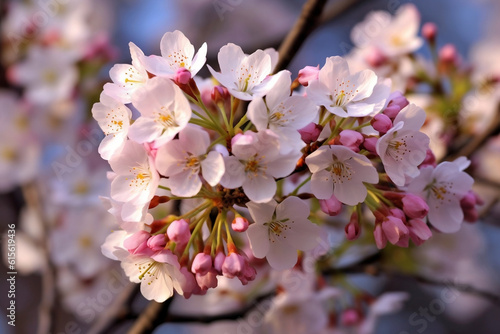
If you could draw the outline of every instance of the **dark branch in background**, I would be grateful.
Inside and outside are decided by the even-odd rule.
[[[482,145],[486,143],[489,138],[500,133],[500,108],[499,108],[494,118],[486,129],[480,134],[474,137],[465,145],[456,152],[451,152],[443,159],[447,161],[452,161],[461,156],[469,157],[477,151]]]
[[[145,310],[141,314],[132,327],[128,332],[130,334],[138,334],[151,333],[155,327],[163,322],[163,315],[167,315],[166,314],[173,298],[171,298],[163,303],[158,303],[154,301],[151,301]]]
[[[308,0],[303,7],[300,15],[294,26],[282,43],[279,49],[279,59],[274,71],[277,72],[286,68],[287,68],[291,61],[307,38],[317,25],[322,12],[327,0]]]
[[[42,230],[41,240],[43,240],[42,250],[47,261],[42,274],[42,295],[39,310],[38,328],[37,333],[42,334],[55,332],[55,323],[56,283],[56,269],[50,259],[50,253],[48,247],[48,232],[50,229],[50,224],[46,219],[42,208],[42,204],[40,200],[40,195],[36,184],[33,182],[27,184],[22,187],[23,193],[27,206],[36,212],[42,224]]]
[[[326,6],[323,13],[320,17],[316,25],[312,27],[311,33],[315,29],[324,25],[332,21],[339,16],[355,8],[354,4],[355,5],[366,0],[337,0]],[[250,50],[273,48],[278,49],[286,37],[286,34],[273,41],[266,43],[265,45],[261,44],[251,45],[245,46],[245,49]],[[212,64],[217,63],[217,54],[213,54],[208,56],[207,63]],[[297,49],[295,53],[299,50]]]
[[[133,300],[139,293],[140,285],[133,283],[129,283],[123,290],[119,296],[114,300],[112,305],[106,310],[92,326],[87,333],[89,334],[93,334],[110,333],[113,327],[119,324],[122,320],[127,318],[130,313],[130,306]]]
[[[322,274],[334,276],[336,275],[357,274],[364,274],[376,277],[383,276],[387,276],[405,278],[409,278],[414,280],[419,283],[427,285],[452,288],[462,292],[481,297],[489,301],[498,307],[500,307],[500,296],[490,292],[479,289],[469,285],[450,281],[437,280],[417,274],[405,273],[389,268],[384,268],[377,264],[373,264],[369,265],[357,265],[346,268],[324,270]]]

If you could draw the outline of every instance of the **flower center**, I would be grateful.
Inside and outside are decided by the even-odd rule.
[[[326,170],[328,170],[334,175],[333,179],[335,183],[343,183],[344,181],[348,181],[352,179],[352,175],[351,168],[343,162],[338,160],[336,156],[332,155],[334,163]]]
[[[275,220],[263,224],[268,227],[269,235],[269,239],[273,244],[275,241],[275,237],[280,237],[283,232],[290,229],[291,227],[287,224],[285,223],[290,220],[287,218],[280,220]],[[286,234],[282,237],[286,239]]]
[[[171,111],[171,112],[165,109],[165,107],[161,107],[161,111],[157,113],[157,117],[155,121],[159,123],[164,127],[167,128],[172,127],[176,127],[179,125],[176,123],[175,116],[175,111]]]
[[[133,177],[133,178],[130,182],[129,186],[132,187],[144,188],[145,187],[149,184],[151,177],[151,175],[149,169],[144,167],[145,166],[137,166],[129,170]]]

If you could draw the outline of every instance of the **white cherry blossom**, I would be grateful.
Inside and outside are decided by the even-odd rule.
[[[381,159],[387,174],[397,186],[404,186],[408,178],[414,178],[420,173],[418,166],[422,163],[426,156],[426,152],[429,146],[430,139],[427,135],[419,131],[424,123],[426,115],[422,109],[411,103],[401,111],[396,117],[394,121],[394,126],[384,135],[377,142],[376,149]]]
[[[311,154],[306,159],[306,163],[313,174],[311,180],[311,188],[314,195],[319,199],[329,199],[333,194],[340,201],[348,205],[355,205],[363,201],[367,195],[367,190],[363,182],[375,184],[378,183],[379,179],[377,171],[368,158],[349,149],[343,146],[337,145],[332,146],[323,146]]]
[[[248,108],[248,117],[256,127],[258,131],[270,129],[279,136],[280,144],[280,153],[285,154],[293,150],[299,150],[305,146],[298,131],[297,130],[304,127],[316,118],[318,111],[318,107],[310,100],[306,97],[302,96],[290,96],[291,74],[289,71],[283,71],[275,75],[275,83],[271,91],[267,94],[265,99],[258,97],[251,101]]]
[[[367,15],[364,21],[357,24],[353,29],[351,33],[351,38],[356,46],[360,48],[374,48],[388,57],[395,57],[407,54],[417,50],[423,44],[423,40],[418,35],[420,24],[420,15],[415,5],[411,4],[400,5],[393,18],[388,12],[382,11],[375,11]]]
[[[188,100],[178,86],[168,79],[156,77],[151,79],[133,98],[133,104],[139,111],[142,115],[131,126],[129,130],[129,137],[133,140],[139,143],[145,143],[154,142],[153,146],[157,148],[169,141],[188,124],[192,114],[191,107]]]
[[[160,42],[161,56],[152,55],[147,57],[143,57],[142,60],[147,71],[155,75],[169,78],[173,78],[179,69],[184,68],[190,71],[193,78],[206,62],[207,44],[203,43],[197,54],[194,54],[194,47],[186,36],[180,31],[177,30],[173,32],[168,32],[164,34]]]
[[[26,88],[26,98],[34,104],[42,104],[47,105],[54,101],[68,99],[70,98],[78,78],[78,72],[75,63],[74,55],[70,51],[60,48],[44,48],[36,46],[31,48],[26,59],[9,69],[9,77],[16,83]]]
[[[169,178],[167,183],[173,195],[188,197],[196,195],[202,187],[202,182],[200,178],[200,172],[203,177],[211,186],[215,186],[220,180],[225,170],[224,161],[221,154],[215,151],[207,152],[210,143],[210,139],[208,133],[200,128],[192,125],[189,125],[179,133],[179,139],[172,140],[159,148],[157,153],[155,162],[158,170],[161,174]]]
[[[159,176],[154,166],[154,161],[148,154],[144,146],[131,141],[127,141],[121,153],[112,157],[109,161],[111,167],[116,174],[111,183],[111,198],[117,201],[126,202],[135,205],[139,205],[144,204],[150,201],[154,195],[159,183]]]
[[[249,199],[255,202],[261,203],[270,201],[275,194],[277,187],[274,178],[284,177],[290,174],[295,168],[296,163],[300,156],[300,152],[284,155],[280,155],[279,150],[279,137],[270,130],[265,130],[257,133],[249,131],[234,137],[232,141],[232,155],[224,158],[225,166],[226,171],[220,182],[224,187],[232,189],[242,187]]]
[[[311,81],[306,89],[307,96],[317,104],[323,106],[330,112],[341,117],[363,117],[372,113],[382,106],[382,108],[390,93],[385,89],[374,89],[377,84],[377,77],[373,71],[369,70],[363,70],[357,73],[351,74],[347,61],[340,57],[336,56],[327,58],[325,64],[320,70],[318,80]]]
[[[257,97],[261,97],[267,94],[273,85],[272,77],[268,77],[272,72],[274,66],[272,57],[274,54],[269,49],[264,51],[259,49],[250,55],[245,55],[240,47],[234,44],[230,43],[221,48],[218,54],[218,60],[221,72],[217,72],[209,65],[207,65],[212,75],[235,97],[242,100],[251,100]]]
[[[131,282],[137,283],[141,283],[141,292],[144,297],[149,300],[154,300],[160,304],[172,296],[174,289],[181,295],[183,294],[182,285],[185,279],[180,270],[180,265],[176,256],[169,250],[162,250],[150,257],[146,256],[129,255],[121,261],[121,265]]]
[[[427,201],[429,208],[428,219],[432,225],[442,232],[447,233],[453,233],[459,230],[464,218],[463,210],[460,205],[460,201],[472,187],[474,181],[473,178],[463,171],[471,162],[464,158],[460,158],[452,162],[442,162],[436,167],[427,166],[422,168],[420,174],[408,186],[408,192],[421,196]]]
[[[292,268],[297,263],[297,250],[309,250],[315,247],[319,238],[319,227],[310,222],[308,218],[310,211],[307,204],[297,197],[289,197],[279,204],[273,200],[267,203],[260,203],[251,202],[246,204],[254,221],[248,228],[247,233],[253,253],[257,258],[262,258],[266,257],[268,262],[274,269],[283,270]]]
[[[107,95],[103,92],[101,94],[99,103],[95,103],[92,109],[92,115],[96,120],[106,136],[99,145],[99,153],[103,159],[108,160],[115,154],[119,153],[123,148],[127,139],[128,131],[132,114],[129,108],[122,103]]]
[[[106,83],[104,86],[104,92],[110,96],[124,104],[130,103],[138,90],[148,82],[149,78],[148,74],[141,60],[144,56],[144,53],[134,43],[130,42],[129,44],[132,61],[132,65],[126,64],[117,64],[112,67],[109,73],[113,83]]]

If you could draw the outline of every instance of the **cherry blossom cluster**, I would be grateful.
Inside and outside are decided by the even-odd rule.
[[[408,248],[410,239],[418,246],[431,237],[431,228],[446,233],[457,231],[464,219],[473,220],[478,216],[474,206],[480,201],[472,191],[473,179],[464,171],[470,162],[464,158],[438,164],[429,146],[429,137],[421,131],[426,113],[398,92],[391,92],[391,81],[377,76],[372,70],[351,71],[347,61],[340,57],[329,57],[322,68],[306,66],[294,81],[289,70],[273,72],[279,55],[274,49],[258,50],[248,56],[239,46],[229,43],[218,52],[219,72],[207,65],[214,79],[202,79],[196,76],[206,62],[207,47],[204,43],[198,51],[180,31],[166,32],[161,41],[161,56],[147,56],[134,44],[130,42],[131,64],[117,64],[110,70],[111,82],[105,85],[99,102],[94,105],[92,113],[105,135],[99,147],[100,154],[111,165],[110,212],[114,214],[121,228],[110,235],[103,247],[104,255],[119,261],[132,282],[141,283],[141,292],[146,298],[161,302],[172,296],[174,290],[187,298],[192,294],[202,294],[218,285],[217,276],[237,278],[244,284],[256,278],[255,260],[263,258],[276,270],[290,269],[300,262],[299,253],[315,248],[321,239],[320,221],[312,222],[320,210],[331,217],[347,211],[351,218],[345,229],[347,239],[354,240],[366,229],[372,231],[377,248],[384,248],[388,242]],[[162,211],[162,205],[180,201],[180,214],[172,209]],[[249,244],[251,252],[244,252],[244,244]]]

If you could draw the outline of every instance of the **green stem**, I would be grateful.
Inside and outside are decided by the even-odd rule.
[[[297,186],[291,194],[290,192],[290,196],[296,196],[301,187],[303,186],[311,180],[312,175],[308,175],[310,176],[308,177]]]
[[[209,215],[211,210],[206,210],[205,212],[200,219],[197,220],[197,224],[191,235],[191,236],[182,255],[183,256],[185,256],[189,254],[189,250],[192,243],[198,233],[201,229]]]

